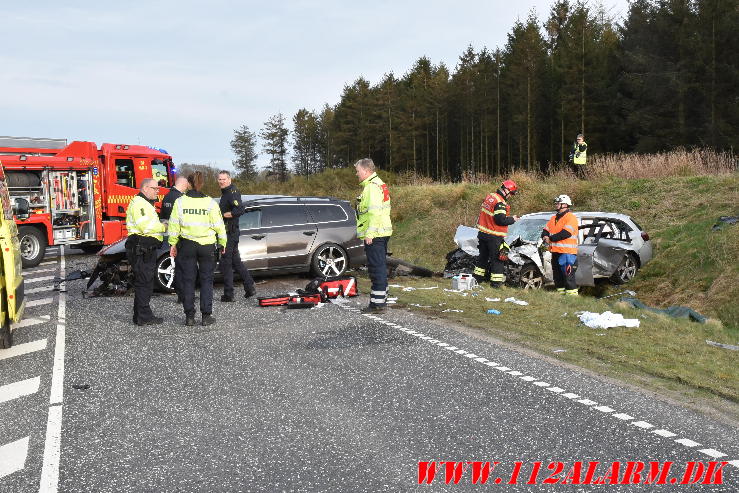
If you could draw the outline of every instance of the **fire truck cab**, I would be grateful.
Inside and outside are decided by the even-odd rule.
[[[139,191],[141,181],[146,178],[155,178],[160,186],[159,202],[174,183],[175,167],[167,151],[139,145],[104,144],[98,148],[94,142],[75,141],[68,144],[63,139],[43,139],[0,137],[0,157],[5,168],[10,196],[15,205],[28,203],[27,214],[23,207],[16,209],[15,221],[18,226],[23,267],[37,266],[43,257],[47,246],[63,244],[70,245],[88,252],[93,252],[126,236],[125,219],[128,204]]]

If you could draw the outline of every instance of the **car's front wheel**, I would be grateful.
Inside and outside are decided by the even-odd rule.
[[[311,264],[311,271],[315,276],[325,277],[338,276],[343,274],[348,268],[348,256],[344,249],[335,244],[325,244],[318,248],[314,253]]]
[[[156,283],[160,291],[171,293],[175,291],[174,287],[175,269],[175,259],[168,254],[164,254],[157,262]]]
[[[544,284],[544,279],[537,266],[532,263],[528,263],[521,268],[520,275],[520,286],[524,289],[541,289]]]
[[[615,284],[624,284],[631,281],[635,277],[638,270],[638,263],[633,254],[627,253],[624,257],[616,270],[611,277],[611,281]]]

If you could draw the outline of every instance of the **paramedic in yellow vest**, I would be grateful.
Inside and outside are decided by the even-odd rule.
[[[567,295],[578,296],[578,289],[576,284],[577,254],[579,231],[577,218],[571,210],[572,200],[568,195],[562,194],[555,198],[555,204],[556,214],[551,217],[541,234],[543,240],[549,247],[552,254],[552,269],[555,286],[558,292]]]
[[[142,180],[140,192],[129,203],[126,216],[126,224],[128,235],[125,245],[128,260],[133,272],[134,301],[133,312],[133,322],[137,325],[157,325],[163,322],[162,318],[154,316],[150,306],[150,301],[153,290],[156,272],[157,250],[162,244],[165,227],[160,221],[158,214],[153,204],[157,200],[159,188],[155,180],[150,178]]]
[[[585,167],[587,163],[587,143],[585,142],[583,134],[578,134],[571,150],[568,161],[572,170],[578,178],[585,179]]]
[[[472,274],[479,283],[490,280],[491,287],[498,288],[505,282],[504,261],[500,259],[501,252],[509,226],[518,220],[518,216],[510,216],[510,207],[505,200],[518,192],[517,184],[511,180],[504,180],[496,192],[488,194],[482,204],[477,224],[479,256]]]
[[[387,185],[376,175],[374,162],[368,158],[358,160],[355,164],[356,174],[363,189],[361,194],[358,198],[357,213],[357,235],[364,243],[364,247],[367,258],[367,266],[371,281],[370,303],[362,312],[366,313],[382,312],[385,308],[387,297],[387,271],[386,260],[388,240],[392,234],[390,194]]]
[[[219,206],[213,199],[201,192],[204,182],[202,172],[196,172],[188,176],[188,181],[192,189],[175,201],[168,225],[168,241],[171,246],[170,253],[181,266],[180,270],[182,277],[179,286],[183,300],[183,306],[186,318],[185,324],[189,326],[195,325],[195,308],[194,303],[196,280],[200,282],[200,308],[202,325],[212,325],[216,320],[212,314],[213,284],[217,243],[222,253],[225,249],[227,240],[225,227]]]

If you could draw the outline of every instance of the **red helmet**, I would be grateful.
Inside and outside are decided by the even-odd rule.
[[[510,180],[506,180],[502,182],[501,187],[502,187],[508,190],[510,194],[514,194],[518,192],[518,187],[516,183],[514,181]]]

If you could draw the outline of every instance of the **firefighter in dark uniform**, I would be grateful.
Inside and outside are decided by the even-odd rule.
[[[508,197],[517,193],[518,188],[515,182],[511,180],[505,180],[496,192],[488,194],[482,204],[477,226],[478,230],[478,236],[479,256],[473,274],[478,283],[489,280],[491,287],[498,288],[505,282],[504,263],[500,258],[501,250],[505,245],[504,240],[508,231],[508,226],[518,221],[518,216],[509,216],[510,208],[506,201]]]
[[[150,178],[142,181],[140,193],[133,198],[127,209],[126,222],[128,237],[125,244],[128,261],[133,271],[134,300],[133,313],[133,322],[137,325],[157,325],[163,322],[162,318],[154,316],[150,306],[150,301],[153,290],[156,272],[157,250],[162,244],[165,227],[160,221],[153,204],[157,199],[159,189],[155,180]]]
[[[220,260],[220,271],[223,275],[224,285],[224,293],[221,298],[221,302],[234,302],[234,270],[238,273],[242,280],[245,293],[245,298],[249,298],[256,293],[254,282],[247,268],[241,259],[238,246],[240,237],[239,218],[245,212],[240,193],[232,183],[230,172],[224,170],[219,172],[218,181],[222,195],[220,199],[219,206],[224,218],[227,234],[227,242],[225,251]]]
[[[194,302],[196,281],[200,282],[200,297],[201,325],[211,325],[216,321],[212,314],[213,280],[215,266],[216,244],[220,245],[221,251],[225,250],[226,242],[226,232],[221,213],[213,199],[200,191],[205,181],[201,172],[196,172],[187,177],[192,189],[175,201],[168,225],[168,241],[170,245],[170,255],[176,258],[176,262],[181,264],[181,281],[179,285],[182,293],[184,310],[186,317],[186,325],[190,326],[195,325],[195,309]]]
[[[166,225],[169,221],[174,203],[174,202],[185,193],[189,189],[189,185],[187,178],[180,176],[175,180],[175,184],[163,199],[159,216],[161,221]],[[177,303],[182,303],[182,298],[178,283],[181,277],[180,263],[175,261],[174,272],[173,287],[177,295]]]

